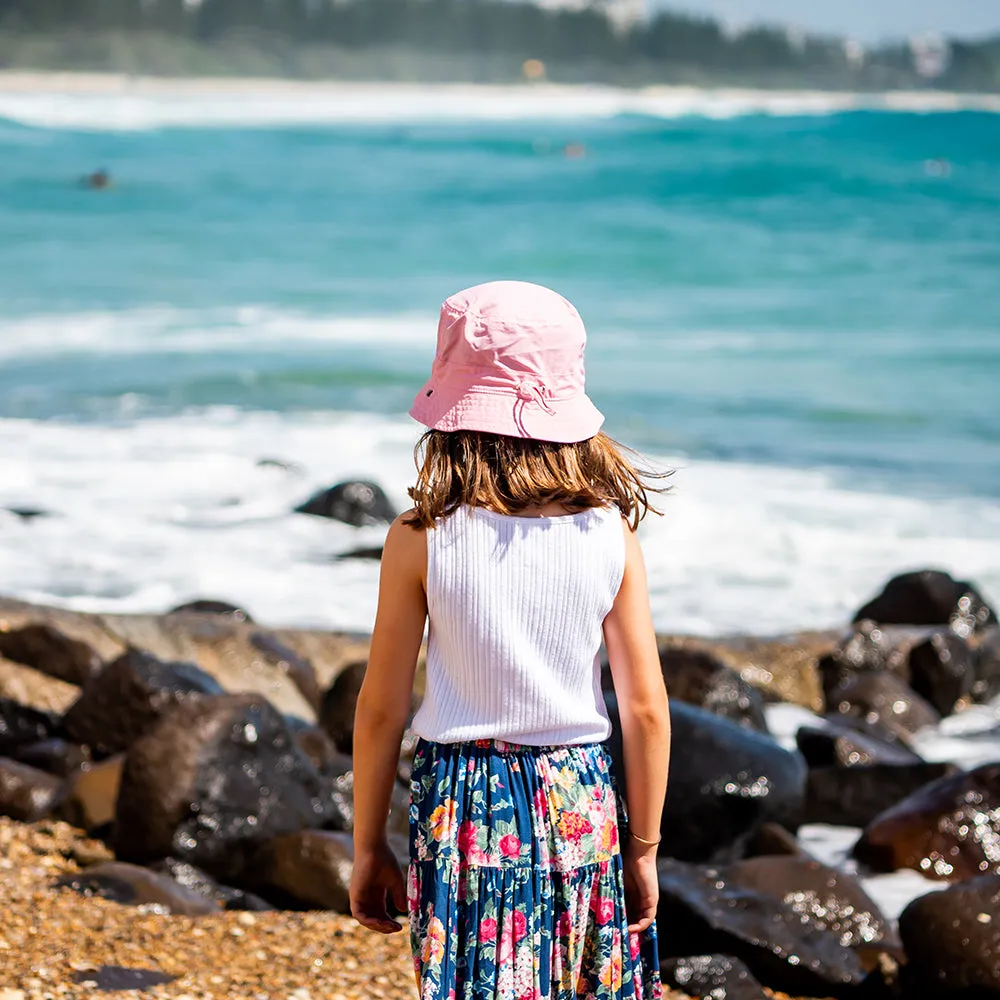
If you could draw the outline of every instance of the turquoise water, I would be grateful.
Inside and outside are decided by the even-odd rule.
[[[499,276],[549,283],[576,301],[591,331],[590,380],[612,430],[647,448],[695,457],[841,469],[853,479],[886,488],[1000,496],[1000,120],[995,114],[855,112],[808,117],[656,120],[634,116],[595,121],[165,129],[106,133],[0,124],[0,326],[0,416],[93,419],[114,415],[127,393],[131,412],[165,414],[217,403],[255,410],[325,409],[402,412],[427,369],[431,353],[416,327],[432,323],[438,302],[457,288]],[[348,338],[301,334],[309,322],[363,321],[364,331]],[[118,185],[107,193],[82,190],[73,178],[100,165],[110,169]],[[388,321],[413,323],[412,344],[383,332]],[[946,157],[951,174],[932,176],[925,161]],[[269,316],[267,337],[252,329],[262,310]],[[567,142],[585,146],[582,159],[563,155]]]
[[[313,490],[350,475],[378,479],[402,508],[418,428],[404,415],[432,360],[438,303],[462,286],[502,277],[549,283],[578,304],[589,329],[589,385],[611,432],[677,470],[665,515],[643,526],[654,616],[661,629],[714,632],[837,626],[893,572],[931,564],[972,580],[1000,600],[1000,114],[983,111],[838,110],[837,100],[768,98],[759,103],[703,96],[703,113],[690,115],[691,101],[582,91],[550,98],[525,90],[192,93],[163,86],[161,92],[0,95],[0,592],[87,609],[154,612],[199,595],[238,600],[263,621],[368,629],[373,618],[378,566],[332,557],[381,537],[290,513]],[[77,178],[102,166],[115,177],[112,190],[87,191]],[[43,508],[54,516],[25,522],[2,511],[7,506]]]

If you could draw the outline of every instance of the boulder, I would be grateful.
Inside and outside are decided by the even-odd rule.
[[[899,802],[928,784],[955,771],[955,766],[945,763],[931,763],[917,761],[906,764],[873,764],[865,766],[811,768],[807,778],[805,802],[801,816],[802,824],[823,823],[840,826],[864,827],[873,822],[887,807]]]
[[[660,959],[661,980],[664,986],[681,992],[688,996],[708,1000],[768,1000],[761,985],[752,974],[744,962],[730,956],[715,954]]]
[[[17,761],[61,777],[66,777],[91,762],[88,749],[56,737],[22,746],[13,752],[13,756]]]
[[[994,627],[976,650],[974,678],[970,694],[974,701],[981,703],[990,702],[1000,694],[1000,629]]]
[[[80,688],[50,676],[30,667],[5,659],[0,659],[0,698],[6,698],[26,706],[61,716],[80,694]]]
[[[171,706],[194,698],[222,693],[222,689],[212,677],[191,663],[166,663],[145,652],[132,648],[111,663],[85,685],[78,701],[69,709],[63,720],[63,727],[73,740],[91,747],[97,754],[108,755],[122,752],[156,723]]]
[[[171,615],[193,614],[218,616],[242,623],[253,623],[254,619],[246,610],[239,606],[223,601],[211,599],[196,599],[177,606],[169,610],[166,614]]]
[[[881,624],[949,625],[964,637],[983,626],[996,623],[996,614],[972,584],[954,580],[946,571],[924,570],[899,575],[889,580],[880,594],[858,610],[853,621],[869,619]]]
[[[331,781],[319,774],[297,745],[282,716],[266,700],[250,695],[229,695],[203,698],[175,706],[128,750],[119,796],[113,841],[118,857],[142,863],[170,856],[198,865],[225,882],[238,879],[261,844],[286,833],[327,825],[344,826],[347,821],[338,808],[336,789]]]
[[[356,559],[372,561],[377,561],[381,560],[383,552],[383,546],[371,546],[369,547],[360,547],[338,554],[334,557],[336,561],[342,561],[352,559]]]
[[[81,685],[102,668],[102,660],[95,650],[87,643],[69,636],[47,623],[39,622],[8,630],[0,630],[0,656],[31,667],[50,676],[74,685]]]
[[[366,481],[346,481],[316,493],[294,511],[337,520],[358,527],[392,522],[398,514],[380,486],[375,483]]]
[[[936,725],[940,720],[940,715],[927,701],[911,689],[901,678],[890,672],[860,673],[847,680],[831,692],[828,706],[831,714],[862,720],[868,724],[886,729],[905,742],[915,733],[926,727]]]
[[[765,822],[756,829],[745,845],[744,857],[773,856],[808,856],[794,834],[781,825],[771,822]]]
[[[908,660],[911,688],[924,698],[943,716],[950,714],[958,702],[970,694],[975,679],[973,655],[965,639],[951,632],[939,632],[911,648]]]
[[[0,757],[0,814],[21,822],[34,822],[51,814],[58,805],[63,795],[63,783],[58,777],[9,759]]]
[[[909,960],[903,974],[914,996],[945,997],[963,996],[1000,997],[1000,875],[980,876],[919,897],[905,908],[899,919],[900,935]]]
[[[981,874],[1000,874],[1000,763],[991,763],[969,771],[960,771],[933,781],[878,815],[865,829],[854,848],[854,857],[876,870],[883,871],[911,868],[929,878],[955,881]]]
[[[668,645],[660,648],[660,663],[665,682],[671,697],[706,710],[752,729],[767,733],[763,696],[737,673],[708,651],[672,647]]]
[[[28,707],[8,698],[0,697],[0,755],[9,755],[26,745],[49,739],[59,730],[59,720],[53,714]]]
[[[101,830],[113,822],[124,763],[124,755],[120,754],[100,762],[86,764],[68,778],[65,793],[65,798],[60,807],[59,816],[75,826],[88,832]]]
[[[921,762],[920,756],[899,741],[891,731],[882,732],[878,726],[868,724],[864,719],[847,716],[831,715],[819,726],[801,726],[796,734],[796,744],[810,768],[836,767],[840,768],[863,767],[875,764],[901,765]]]
[[[762,985],[796,996],[839,997],[859,986],[866,975],[862,962],[853,949],[843,946],[840,934],[803,919],[802,914],[772,894],[731,885],[723,869],[697,865],[661,858],[658,862],[660,897],[657,918],[658,925],[668,931],[660,935],[661,956],[666,958],[705,954],[725,954],[742,960]]]
[[[135,865],[119,862],[107,862],[88,868],[83,872],[63,877],[56,882],[58,886],[72,889],[88,897],[100,897],[123,905],[148,907],[159,913],[189,916],[200,916],[219,912],[221,908],[219,904],[180,884],[169,876]]]
[[[892,672],[905,681],[909,680],[907,661],[911,647],[926,637],[928,630],[911,627],[893,627],[881,626],[869,619],[856,624],[852,631],[830,652],[821,657],[818,664],[826,703],[829,705],[833,691],[859,674]]]
[[[354,718],[357,701],[367,666],[367,661],[359,661],[345,666],[323,697],[320,715],[320,724],[341,752],[349,754],[353,752],[353,732]]]
[[[187,862],[183,862],[173,858],[167,858],[151,865],[150,870],[168,876],[187,889],[227,910],[243,910],[259,912],[271,911],[275,908],[261,897],[251,892],[219,883],[206,872]]]
[[[29,522],[38,518],[42,518],[52,516],[50,512],[40,508],[22,506],[10,507],[8,506],[1,509],[15,516],[24,521]]]
[[[273,634],[262,631],[254,631],[250,637],[251,646],[264,656],[265,660],[288,676],[315,712],[319,712],[322,700],[322,695],[313,666],[308,660],[283,643]]]
[[[806,765],[800,754],[784,750],[774,739],[697,708],[677,701],[671,702],[672,748],[668,788],[661,825],[661,854],[686,860],[726,860],[738,857],[755,830],[765,821],[794,824],[803,802],[806,776]],[[606,695],[614,729],[609,744],[619,781],[625,785],[620,725],[614,696]]]

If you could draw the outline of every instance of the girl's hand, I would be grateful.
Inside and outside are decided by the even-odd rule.
[[[355,850],[355,855],[349,893],[352,916],[368,929],[386,934],[402,931],[402,925],[389,915],[387,904],[389,898],[399,913],[407,913],[406,888],[401,870],[387,843],[383,842],[369,849]]]
[[[630,933],[638,933],[646,930],[652,923],[656,915],[659,892],[655,847],[646,847],[629,837],[623,856],[624,875],[626,902],[626,911],[629,922],[628,929]]]

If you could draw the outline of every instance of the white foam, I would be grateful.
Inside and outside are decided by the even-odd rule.
[[[279,343],[286,347],[316,344],[413,346],[433,349],[436,333],[435,316],[321,317],[260,306],[191,310],[163,306],[112,312],[99,311],[69,314],[33,315],[24,318],[0,320],[0,361],[29,358],[45,358],[74,353],[109,355],[243,351],[259,348],[269,350]]]
[[[925,91],[873,93],[810,91],[762,91],[730,88],[658,87],[627,89],[600,86],[512,85],[438,85],[333,83],[268,80],[171,80],[117,76],[21,75],[0,76],[0,117],[37,127],[108,131],[131,131],[175,126],[198,127],[234,127],[434,121],[486,121],[606,119],[627,114],[669,119],[692,116],[722,119],[752,114],[787,116],[822,115],[851,110],[887,110],[927,113],[975,109],[1000,113],[1000,96]]]

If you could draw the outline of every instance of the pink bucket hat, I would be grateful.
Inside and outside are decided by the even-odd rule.
[[[587,333],[577,310],[566,299],[544,286],[518,281],[496,281],[469,288],[448,298],[441,307],[436,351],[431,376],[416,398],[409,414],[427,427],[444,431],[469,430],[562,443],[580,442],[595,435],[605,419],[585,393],[584,354]]]

